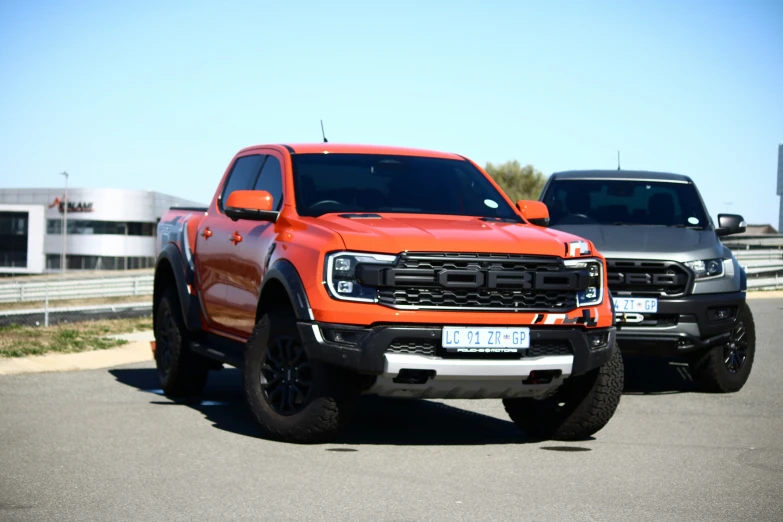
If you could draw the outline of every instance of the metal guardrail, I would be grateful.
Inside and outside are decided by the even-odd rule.
[[[154,274],[132,275],[103,277],[52,279],[45,277],[38,279],[28,279],[6,283],[0,283],[0,303],[45,302],[61,300],[141,296],[148,296],[153,294]],[[748,287],[754,289],[783,288],[783,248],[773,247],[747,249],[748,241],[762,241],[767,242],[780,240],[783,246],[783,236],[741,236],[724,242],[730,247],[748,275]]]
[[[724,244],[733,250],[736,248],[751,249],[754,247],[783,248],[783,235],[740,235],[738,236],[732,236],[721,239],[723,244]]]
[[[723,240],[724,244],[730,248],[740,264],[745,270],[748,275],[748,288],[754,290],[770,290],[783,289],[783,236],[736,236]]]
[[[12,303],[38,301],[119,297],[153,295],[154,275],[129,276],[81,279],[72,279],[0,283],[0,303]]]

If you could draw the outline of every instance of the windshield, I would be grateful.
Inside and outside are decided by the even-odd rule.
[[[561,225],[593,224],[616,225],[678,226],[693,228],[704,228],[707,224],[707,218],[700,198],[693,184],[684,183],[613,179],[605,180],[564,179],[552,182],[544,198],[550,214],[550,225]]]
[[[518,222],[523,221],[482,173],[468,161],[425,157],[392,155],[319,153],[319,154],[292,154],[297,213],[302,216],[319,216],[326,213],[405,213],[472,216],[506,219]]]

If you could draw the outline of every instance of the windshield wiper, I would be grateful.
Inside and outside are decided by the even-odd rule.
[[[520,221],[516,219],[512,218],[492,217],[485,216],[479,218],[481,221],[490,222],[516,223],[520,223]]]

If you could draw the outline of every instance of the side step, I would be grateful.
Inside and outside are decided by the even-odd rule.
[[[198,341],[192,341],[190,346],[192,351],[206,357],[234,367],[241,368],[243,364],[244,356],[244,344],[217,336],[211,335]]]

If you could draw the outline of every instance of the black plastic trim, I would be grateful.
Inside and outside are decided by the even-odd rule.
[[[259,295],[263,295],[263,291],[266,285],[272,280],[278,281],[284,286],[294,310],[297,320],[302,321],[308,321],[312,320],[312,315],[307,295],[300,277],[295,267],[290,261],[283,259],[279,259],[274,262],[266,273],[260,289]]]
[[[697,337],[688,333],[669,329],[659,332],[648,330],[638,330],[631,327],[619,326],[617,336],[623,353],[661,355],[680,354],[711,346],[725,339],[737,322],[736,316],[724,320],[714,321],[709,316],[709,309],[728,307],[738,307],[747,300],[744,291],[718,294],[698,294],[675,299],[658,300],[658,314],[679,315],[681,324],[697,322],[701,336]]]
[[[187,273],[189,270],[178,248],[172,243],[168,243],[161,251],[156,262],[155,273],[156,282],[160,268],[161,261],[166,260],[170,265],[179,298],[182,316],[187,328],[192,331],[201,331],[201,325],[198,298],[188,293],[187,284],[193,284],[193,281],[188,282]],[[159,300],[161,289],[156,286],[153,291],[153,321],[157,313],[157,304]]]
[[[431,339],[438,342],[441,338],[442,326],[402,325],[381,325],[368,328],[340,324],[299,322],[298,329],[308,355],[312,359],[319,360],[365,374],[378,375],[384,373],[386,349],[395,341],[407,339]],[[572,345],[574,357],[572,375],[582,374],[607,363],[613,354],[614,344],[610,343],[602,348],[591,350],[588,345],[587,334],[599,334],[613,331],[615,328],[603,329],[595,329],[556,327],[541,328],[531,327],[531,342],[540,341],[567,341]],[[314,324],[320,327],[322,331],[329,328],[367,332],[365,338],[356,345],[350,345],[318,340],[313,330]]]
[[[295,154],[295,150],[290,146],[286,144],[282,144],[280,145],[287,149],[287,151],[291,154]]]
[[[216,361],[230,365],[238,368],[242,368],[244,361],[244,355],[245,343],[238,342],[215,334],[208,334],[191,343],[191,348],[194,352]]]

